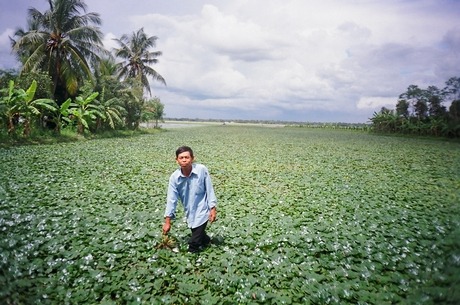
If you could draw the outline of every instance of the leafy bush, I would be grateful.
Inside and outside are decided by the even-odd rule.
[[[130,304],[374,304],[412,303],[425,304],[454,304],[459,302],[460,246],[459,212],[460,145],[452,143],[419,139],[393,138],[353,132],[300,128],[274,128],[240,127],[227,125],[173,130],[123,139],[100,139],[86,142],[0,149],[0,298],[3,304],[71,304],[75,303]],[[168,176],[175,169],[174,150],[184,143],[194,148],[197,159],[210,169],[218,199],[218,221],[208,228],[215,244],[198,255],[188,254],[185,250],[189,231],[181,220],[174,222],[171,235],[181,248],[178,254],[155,246],[162,241],[161,230]],[[180,208],[178,220],[183,216]]]

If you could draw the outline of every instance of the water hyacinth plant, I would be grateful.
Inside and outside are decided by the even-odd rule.
[[[300,128],[269,128],[228,125],[170,129],[166,132],[123,139],[105,139],[52,145],[16,147],[0,150],[0,300],[6,304],[269,304],[454,304],[459,302],[460,246],[460,144],[435,140],[378,136],[362,132]],[[217,241],[198,255],[170,251],[171,236],[161,236],[168,177],[175,168],[174,150],[185,143],[195,148],[196,161],[208,165],[218,200],[218,221],[208,228],[208,234]],[[186,249],[189,232],[179,206],[171,234],[179,249]]]

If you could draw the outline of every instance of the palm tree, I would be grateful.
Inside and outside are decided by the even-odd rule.
[[[103,56],[94,70],[95,82],[91,87],[88,92],[99,92],[102,94],[103,90],[106,101],[114,97],[120,97],[119,91],[125,88],[123,83],[118,78],[118,74],[116,62],[112,56]]]
[[[101,59],[98,63],[95,73],[96,77],[116,77],[117,73],[117,65],[114,58],[111,54],[107,54],[107,56],[101,57]]]
[[[16,40],[12,39],[12,46],[23,66],[20,73],[27,73],[31,71],[43,71],[49,74],[53,82],[53,94],[58,104],[62,104],[67,98],[76,96],[79,87],[85,79],[92,79],[91,65],[99,60],[99,54],[106,52],[102,45],[102,33],[99,28],[101,21],[99,14],[95,13],[86,13],[86,5],[83,0],[48,0],[50,8],[43,13],[34,8],[30,8],[28,12],[28,32],[21,29],[17,30],[15,34]]]
[[[159,39],[155,36],[148,37],[143,28],[140,28],[137,32],[133,32],[131,36],[126,35],[122,35],[120,39],[114,39],[119,44],[120,48],[114,50],[115,52],[115,56],[123,60],[118,64],[120,76],[122,78],[134,78],[139,80],[151,96],[150,85],[148,79],[150,75],[153,79],[166,85],[165,79],[151,67],[149,65],[158,63],[157,57],[162,55],[162,52],[158,51],[154,52],[150,52],[149,49],[156,46],[156,40]]]

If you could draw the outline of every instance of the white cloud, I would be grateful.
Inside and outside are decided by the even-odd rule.
[[[8,37],[13,37],[14,35],[14,30],[9,28],[8,28],[0,34],[0,48],[4,49],[6,47],[10,48],[11,44],[10,43],[10,38]]]
[[[375,109],[383,107],[392,108],[396,105],[398,97],[380,97],[376,96],[372,97],[364,96],[359,99],[359,100],[356,105],[358,109]]]
[[[215,109],[223,107],[252,111],[258,107],[265,110],[273,106],[286,112],[316,109],[327,111],[356,111],[377,109],[382,106],[394,106],[396,100],[385,96],[397,96],[415,80],[427,83],[435,80],[436,58],[439,54],[433,45],[437,43],[435,34],[444,32],[430,30],[427,36],[420,32],[420,25],[414,26],[415,21],[403,15],[412,9],[402,4],[393,7],[378,1],[375,6],[365,1],[358,1],[350,5],[340,5],[335,0],[312,4],[301,1],[264,1],[263,5],[258,1],[239,1],[234,5],[220,6],[204,5],[199,13],[182,17],[146,16],[144,20],[137,18],[138,25],[153,19],[151,31],[160,28],[163,32],[160,47],[164,54],[160,62],[171,90],[181,91],[193,99],[204,98],[208,106],[214,105]],[[370,115],[363,114],[363,121]]]
[[[157,83],[153,84],[153,92],[161,98],[168,116],[212,117],[239,117],[254,118],[357,121],[367,121],[373,112],[383,106],[394,107],[397,98],[411,83],[421,86],[436,85],[441,86],[449,77],[458,76],[460,40],[458,22],[460,2],[452,0],[424,0],[416,1],[394,0],[351,0],[347,1],[329,0],[314,1],[294,0],[237,0],[233,1],[217,0],[180,1],[140,0],[138,6],[119,0],[86,0],[91,11],[95,7],[104,19],[105,29],[104,45],[109,48],[116,46],[112,39],[135,31],[143,27],[148,34],[158,36],[157,50],[164,52],[154,69],[166,79],[167,87]]]
[[[119,48],[119,46],[115,40],[113,40],[119,38],[122,36],[118,37],[111,32],[104,34],[103,43],[104,47],[108,50],[112,50],[114,48]]]
[[[262,30],[261,26],[252,22],[239,20],[236,16],[223,14],[218,8],[212,5],[204,5],[201,14],[202,18],[194,38],[204,45],[208,45],[217,52],[229,55],[235,59],[244,59],[249,56],[257,60],[265,58],[263,53],[269,51],[269,46],[267,42],[267,33]],[[253,56],[254,53],[259,56]]]
[[[16,65],[14,61],[14,57],[12,55],[11,44],[10,37],[14,37],[14,30],[7,28],[7,29],[3,31],[0,35],[0,69],[8,69]]]

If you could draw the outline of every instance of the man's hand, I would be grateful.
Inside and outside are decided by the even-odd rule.
[[[212,209],[211,207],[209,218],[209,220],[211,223],[215,221],[216,219],[216,209],[214,206]]]
[[[165,222],[163,226],[163,233],[164,235],[168,234],[168,233],[170,230],[171,226],[170,222],[170,218],[168,217],[166,217],[165,220]]]

